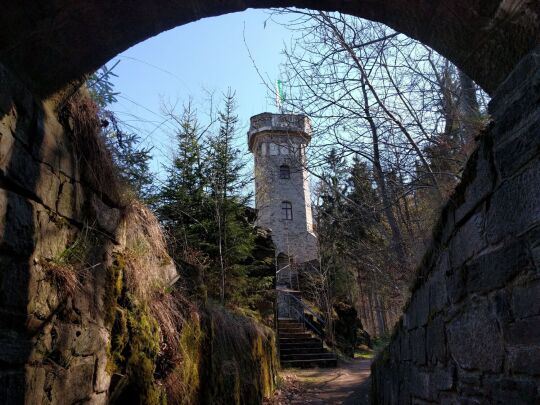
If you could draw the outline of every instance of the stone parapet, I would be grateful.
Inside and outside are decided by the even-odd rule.
[[[284,132],[290,134],[296,134],[306,138],[308,142],[311,138],[311,122],[308,116],[297,114],[275,114],[266,112],[251,117],[250,122],[250,127],[248,133],[248,144],[251,152],[253,152],[254,139],[257,134],[265,132]]]

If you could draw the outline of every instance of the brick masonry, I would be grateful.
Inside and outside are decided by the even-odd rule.
[[[460,185],[444,210],[434,234],[434,240],[418,271],[418,278],[411,297],[386,349],[379,355],[372,365],[373,404],[420,404],[431,403],[454,404],[540,404],[540,47],[526,55],[496,91],[490,105],[492,122],[482,135],[476,150],[469,160]]]

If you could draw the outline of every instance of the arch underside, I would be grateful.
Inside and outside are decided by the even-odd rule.
[[[342,12],[381,22],[430,46],[448,58],[490,93],[504,80],[520,58],[537,44],[539,37],[539,1],[505,0],[418,0],[413,3],[409,0],[223,0],[183,1],[177,0],[129,1],[87,0],[83,1],[61,0],[40,1],[22,0],[3,4],[0,16],[0,61],[29,85],[30,89],[44,96],[52,95],[70,83],[79,81],[83,75],[94,70],[128,47],[168,29],[203,18],[253,8],[288,7],[292,6]]]

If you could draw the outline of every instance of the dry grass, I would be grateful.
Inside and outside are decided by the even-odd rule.
[[[187,320],[196,312],[196,308],[190,303],[185,300],[177,291],[173,292],[156,292],[149,302],[150,311],[153,316],[158,322],[161,331],[162,345],[162,351],[167,361],[173,364],[180,360],[179,348],[180,346],[180,332]]]
[[[83,286],[78,277],[75,266],[63,263],[57,263],[53,261],[45,261],[42,265],[46,271],[48,280],[55,286],[60,296],[68,296],[72,297],[83,291]]]
[[[123,205],[125,199],[128,194],[125,186],[120,180],[110,152],[104,142],[100,133],[101,129],[101,124],[98,114],[99,107],[94,102],[83,90],[79,90],[76,94],[71,97],[66,104],[63,115],[70,129],[78,161],[78,165],[81,170],[81,178],[103,197],[108,197],[108,203],[115,205]]]
[[[172,259],[168,256],[167,247],[159,222],[151,211],[138,201],[134,200],[123,209],[126,237],[126,247],[125,256],[127,268],[125,274],[127,288],[136,293],[138,297],[146,301],[150,301],[154,293],[168,287],[167,283],[171,280],[163,280],[163,267],[172,263]]]
[[[192,312],[189,318],[185,320],[181,330],[177,331],[177,335],[179,338],[179,360],[175,365],[174,369],[166,377],[163,382],[167,392],[167,403],[189,405],[199,403],[199,390],[201,382],[200,371],[203,360],[203,333],[201,329],[201,324],[199,316],[197,312]]]
[[[89,257],[90,251],[94,245],[98,243],[92,225],[86,224],[79,232],[76,239],[55,258],[41,258],[40,263],[45,271],[48,279],[57,289],[59,296],[72,296],[85,293],[83,282],[91,277],[91,271],[93,267],[89,262]]]

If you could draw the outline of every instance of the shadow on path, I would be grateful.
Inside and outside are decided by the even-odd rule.
[[[287,369],[282,372],[284,383],[279,393],[271,404],[282,405],[298,405],[302,404],[319,405],[327,404],[360,405],[369,404],[370,382],[370,368],[371,360],[352,360],[346,363],[341,362],[337,368],[310,369],[303,370],[299,369]]]

